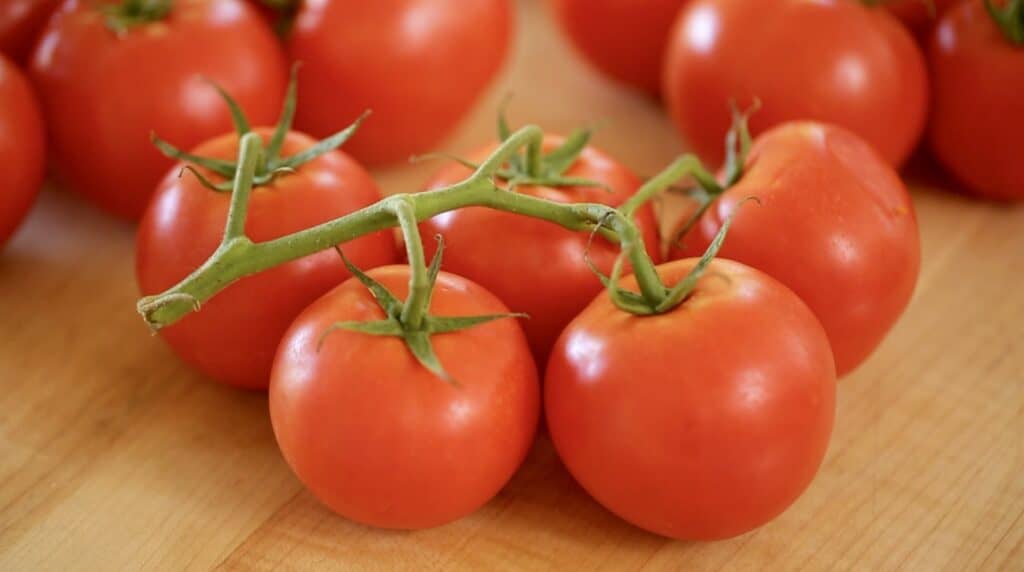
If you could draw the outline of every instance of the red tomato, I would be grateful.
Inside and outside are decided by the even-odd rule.
[[[447,246],[443,263],[445,269],[475,281],[494,293],[514,311],[529,314],[523,325],[538,364],[543,367],[547,355],[562,329],[603,287],[584,261],[590,233],[570,231],[547,221],[481,207],[469,207],[439,215],[422,223],[421,230],[424,236],[443,235]],[[598,188],[566,187],[518,187],[517,192],[565,203],[592,202],[618,206],[634,194],[640,181],[628,168],[594,147],[588,146],[564,175],[605,183],[613,192]],[[609,274],[620,251],[619,246],[596,236],[590,246],[590,258],[599,269]],[[649,254],[657,261],[659,246],[656,222],[651,208],[646,206],[638,211],[637,220]],[[465,179],[471,173],[466,167],[454,163],[442,169],[426,186],[430,189],[450,185]],[[482,160],[496,148],[493,144],[472,153],[469,160]],[[562,137],[545,137],[543,148],[547,152],[562,143]],[[435,241],[424,241],[429,257],[436,249]]]
[[[614,307],[607,293],[598,296],[564,331],[553,350],[544,383],[547,426],[559,455],[575,478],[598,502],[627,521],[652,532],[679,539],[706,540],[736,536],[768,522],[791,504],[810,483],[824,457],[832,428],[835,405],[835,372],[828,342],[820,324],[795,294],[765,274],[732,261],[714,260],[686,302],[666,314],[638,317]],[[669,283],[679,282],[697,262],[692,259],[659,266],[660,275]],[[630,277],[623,282],[635,291],[635,281]]]
[[[104,209],[121,217],[139,218],[156,185],[173,162],[159,153],[149,141],[153,132],[184,150],[233,129],[228,108],[208,82],[213,80],[233,95],[255,125],[273,123],[281,103],[287,75],[286,63],[272,32],[249,5],[241,0],[178,0],[164,20],[135,26],[120,36],[107,27],[101,11],[102,1],[66,0],[49,24],[32,60],[32,76],[38,87],[50,131],[58,170],[72,187]]]
[[[961,4],[947,12],[936,29],[930,47],[934,105],[929,134],[931,147],[946,167],[972,191],[983,197],[1002,200],[1024,200],[1024,148],[1021,143],[1024,132],[1024,45],[1013,45],[1002,33],[979,0],[972,0]]]
[[[254,389],[267,388],[275,350],[287,327],[306,306],[350,276],[335,251],[327,251],[302,258],[238,281],[207,302],[197,311],[159,333],[180,357],[213,379],[232,385]],[[138,228],[136,274],[142,294],[155,294],[171,287],[201,265],[221,244],[231,193],[207,190],[192,174],[179,175],[179,164],[163,180]],[[330,152],[299,167],[296,173],[279,177],[269,186],[253,189],[245,232],[255,242],[267,241],[337,218],[380,200],[381,194],[371,178],[359,164],[339,151]],[[356,265],[368,268],[394,262],[399,255],[391,231],[381,231],[344,244],[345,253]],[[233,161],[237,158],[238,138],[232,133],[212,140],[193,150],[194,154]],[[290,156],[315,144],[310,137],[292,132],[285,140],[282,155]],[[224,180],[213,173],[202,168],[198,169],[215,183]],[[269,129],[259,131],[269,141]]]
[[[746,163],[746,171],[738,183],[725,192],[683,239],[681,251],[675,250],[673,257],[698,255],[704,251],[737,204],[749,197],[758,197],[761,205],[751,204],[738,211],[719,255],[754,267],[781,281],[803,299],[821,321],[830,339],[840,375],[853,370],[874,350],[904,310],[914,290],[920,263],[919,230],[908,192],[895,171],[861,139],[844,129],[808,122],[783,124],[756,139]]]
[[[292,58],[303,63],[298,86],[304,102],[296,115],[296,127],[321,138],[346,127],[368,108],[375,113],[345,147],[357,158],[368,163],[404,161],[412,154],[433,150],[461,119],[499,71],[508,50],[513,27],[512,7],[508,0],[324,0],[302,4],[290,37],[289,47]]]
[[[21,63],[27,58],[48,18],[60,0],[3,0],[0,4],[0,53],[5,54],[15,61]]]
[[[923,41],[928,38],[938,19],[948,8],[961,0],[891,0],[882,4],[887,10],[903,22],[906,27],[918,38]],[[933,4],[929,8],[929,2]]]
[[[660,93],[663,56],[673,20],[687,0],[643,0],[628,2],[621,0],[551,0],[558,22],[573,44],[591,64],[610,77],[656,96]]]
[[[361,523],[385,528],[416,529],[440,525],[467,515],[491,499],[509,479],[527,455],[537,427],[539,411],[539,386],[535,367],[521,329],[514,319],[499,320],[461,331],[431,337],[438,358],[459,386],[449,385],[420,365],[401,339],[337,330],[318,341],[338,321],[373,321],[385,316],[368,290],[353,278],[321,298],[299,316],[284,338],[275,363],[270,390],[270,412],[277,441],[288,464],[315,496],[341,515]],[[441,272],[430,304],[433,316],[462,316],[508,312],[503,303],[480,286],[461,277]],[[407,297],[409,267],[391,266],[367,272],[400,299]]]
[[[0,247],[10,238],[29,210],[41,186],[44,173],[44,131],[40,113],[28,81],[12,62],[0,53],[0,163],[3,167],[2,181],[0,185]]]
[[[693,0],[680,14],[670,40],[665,68],[664,96],[674,121],[687,143],[703,158],[712,163],[720,163],[724,155],[723,139],[731,123],[730,100],[745,108],[758,98],[763,104],[761,110],[752,116],[750,126],[755,135],[788,120],[819,120],[848,128],[867,140],[893,167],[902,164],[919,140],[925,124],[928,97],[926,70],[921,52],[907,31],[885,11],[869,9],[853,1],[810,2],[803,0]]]

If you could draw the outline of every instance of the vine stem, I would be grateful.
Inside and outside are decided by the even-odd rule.
[[[233,193],[224,242],[205,263],[176,285],[162,293],[144,297],[137,304],[138,311],[152,328],[159,329],[173,324],[230,284],[242,278],[299,258],[322,251],[364,235],[401,225],[408,239],[417,223],[447,211],[472,206],[481,206],[546,220],[573,231],[597,230],[605,237],[619,242],[623,255],[629,260],[645,301],[652,308],[661,307],[669,291],[661,281],[631,215],[642,202],[682,178],[705,172],[695,157],[680,159],[641,189],[640,196],[628,202],[624,211],[598,203],[560,203],[503,189],[493,179],[501,167],[526,145],[540,147],[544,131],[532,124],[512,133],[467,179],[447,187],[421,193],[392,195],[374,204],[334,220],[270,241],[254,243],[243,235],[252,174],[262,152],[257,135],[243,137],[239,152],[239,173]],[[422,268],[422,253],[410,252],[410,262]],[[404,318],[415,319],[419,310],[409,310],[413,314]]]
[[[427,312],[430,299],[431,287],[422,244],[415,213],[415,208],[409,200],[396,203],[394,212],[400,224],[407,252],[408,263],[411,270],[409,294],[402,311],[400,320],[403,326],[413,330],[419,329]]]

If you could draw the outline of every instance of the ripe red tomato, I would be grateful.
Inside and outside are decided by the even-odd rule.
[[[575,478],[598,502],[627,521],[652,532],[679,539],[702,540],[732,537],[766,523],[787,508],[810,483],[824,456],[831,432],[835,405],[835,372],[829,344],[820,324],[795,294],[765,274],[729,260],[714,260],[690,297],[674,310],[661,315],[637,317],[616,309],[606,292],[598,297],[564,330],[553,351],[544,382],[547,426],[559,455]],[[695,258],[658,267],[664,280],[675,284],[692,269]],[[623,283],[636,291],[632,276]]]
[[[266,389],[276,348],[289,324],[306,306],[350,276],[335,251],[311,255],[236,282],[179,322],[159,332],[164,339],[180,357],[211,378],[232,385],[254,389]],[[136,274],[142,294],[154,294],[168,289],[196,269],[214,252],[222,239],[231,193],[206,190],[191,173],[179,176],[180,165],[176,166],[163,178],[139,227],[136,252]],[[380,200],[381,194],[370,176],[358,163],[339,151],[333,151],[300,166],[296,173],[279,177],[270,185],[252,190],[245,233],[255,242],[270,240],[337,218]],[[369,268],[394,262],[399,257],[392,233],[384,230],[346,243],[343,251],[356,265]],[[230,133],[195,148],[193,154],[232,161],[237,158],[238,136]],[[316,144],[309,137],[293,132],[286,137],[282,152],[286,157]],[[224,181],[214,173],[202,168],[197,169],[214,182]],[[258,131],[269,141],[269,130]]]
[[[761,204],[744,207],[736,215],[719,255],[754,267],[779,280],[801,297],[818,317],[830,339],[840,375],[850,372],[873,351],[901,314],[914,291],[920,263],[919,235],[911,199],[896,172],[863,140],[842,128],[809,122],[785,123],[759,137],[754,143],[741,180],[723,194],[688,233],[672,257],[695,256],[703,252],[734,208],[748,197],[757,197]]]
[[[369,2],[362,0],[324,0],[302,4],[288,42],[292,59],[303,62],[298,85],[304,101],[296,116],[296,127],[315,136],[324,137],[347,126],[367,109],[373,109],[373,116],[345,147],[362,162],[375,164],[406,160],[410,155],[433,150],[464,115],[498,73],[508,50],[513,27],[513,14],[510,0],[393,0]]]
[[[907,28],[920,40],[926,43],[931,31],[944,11],[960,0],[890,0],[882,4],[886,9],[904,23]],[[929,8],[929,2],[933,4]]]
[[[520,326],[512,319],[498,320],[464,330],[431,337],[438,358],[459,386],[446,383],[419,364],[401,339],[337,330],[318,341],[338,321],[373,321],[385,316],[368,290],[353,278],[315,302],[297,318],[282,342],[274,367],[270,391],[270,410],[275,434],[284,456],[301,481],[324,503],[345,517],[361,523],[385,528],[416,529],[440,525],[467,515],[491,499],[509,479],[528,453],[537,427],[540,404],[536,370]],[[504,305],[480,285],[441,271],[431,302],[431,315],[462,316],[508,312]],[[401,300],[408,294],[409,268],[392,265],[367,272]]]
[[[28,56],[48,18],[60,0],[3,0],[0,4],[0,53],[5,54],[18,63],[23,62]]]
[[[656,96],[660,93],[663,56],[673,20],[687,0],[644,0],[629,2],[618,0],[552,0],[557,20],[573,44],[591,64],[610,77]]]
[[[149,141],[153,131],[177,147],[187,149],[232,129],[229,109],[208,83],[213,80],[233,95],[255,125],[272,123],[282,102],[287,74],[286,63],[272,32],[249,5],[241,0],[180,0],[172,4],[170,13],[159,21],[136,25],[119,35],[107,27],[101,9],[107,3],[87,0],[66,0],[49,24],[32,59],[32,76],[40,92],[59,172],[73,188],[104,209],[121,217],[139,218],[154,188],[173,162],[160,154]]]
[[[731,122],[730,100],[745,108],[759,98],[762,109],[751,117],[750,126],[755,135],[788,120],[819,120],[848,128],[870,142],[892,166],[903,164],[923,132],[927,111],[927,80],[924,59],[910,34],[885,11],[867,8],[854,1],[810,2],[803,0],[694,0],[685,7],[677,20],[667,52],[663,91],[670,113],[685,141],[704,159],[717,165],[724,157],[723,141]]]
[[[523,326],[538,364],[543,367],[547,355],[562,329],[603,287],[584,261],[590,235],[586,232],[573,232],[546,221],[482,207],[469,207],[441,214],[420,224],[423,236],[444,235],[446,246],[443,268],[475,281],[494,293],[512,309],[529,315]],[[592,202],[618,206],[634,194],[640,181],[629,169],[598,149],[588,145],[565,174],[604,183],[612,192],[600,188],[520,186],[517,192],[565,203]],[[649,204],[638,211],[637,221],[650,256],[657,261],[659,254],[658,227]],[[619,246],[595,236],[589,250],[590,259],[602,272],[609,273],[620,251]],[[471,173],[466,167],[454,163],[445,167],[427,183],[427,190],[450,185],[465,179]],[[472,153],[470,160],[482,160],[496,148],[493,144]],[[545,137],[543,148],[546,152],[562,144],[562,137]],[[428,256],[432,256],[437,246],[431,241],[425,241]]]
[[[974,193],[991,199],[1016,200],[1024,199],[1024,152],[1021,135],[1024,131],[1024,45],[1013,45],[1002,33],[979,0],[971,0],[960,4],[945,14],[935,31],[930,47],[934,105],[929,134],[931,147],[944,165]]]
[[[0,163],[3,167],[2,181],[0,185],[0,247],[10,238],[31,207],[42,183],[44,172],[44,130],[41,116],[29,83],[18,68],[0,53]]]

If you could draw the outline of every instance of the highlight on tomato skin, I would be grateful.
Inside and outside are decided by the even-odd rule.
[[[1021,138],[1024,131],[1024,45],[1011,42],[988,13],[982,0],[969,0],[961,3],[946,12],[932,35],[929,50],[934,105],[928,135],[930,147],[944,167],[974,195],[991,200],[1008,201],[1024,200],[1024,163],[1022,159]]]
[[[22,64],[27,59],[50,15],[59,4],[61,0],[3,0],[0,4],[0,53],[4,54],[17,64]]]
[[[947,9],[961,1],[962,0],[888,0],[880,3],[880,7],[886,9],[901,21],[914,35],[922,45],[926,45],[932,32],[940,19]]]
[[[401,338],[330,329],[336,322],[381,320],[385,316],[368,289],[353,278],[318,299],[297,318],[282,341],[274,367],[270,389],[270,413],[276,438],[288,465],[318,499],[343,517],[367,525],[392,529],[419,529],[439,526],[472,513],[494,497],[518,469],[532,445],[539,420],[540,391],[536,368],[520,324],[514,319],[502,319],[455,332],[432,336],[433,348],[455,384],[444,381],[426,369],[412,355]],[[432,316],[461,316],[508,313],[508,309],[497,297],[467,279],[441,271],[430,305]],[[401,300],[407,299],[410,273],[408,266],[387,266],[366,272]]]
[[[141,216],[156,186],[174,161],[161,155],[149,141],[154,131],[180,148],[188,149],[231,130],[231,113],[209,84],[213,81],[232,94],[255,125],[272,124],[282,103],[287,77],[286,59],[273,32],[245,0],[196,0],[168,3],[168,12],[150,21],[127,21],[122,29],[114,29],[103,8],[116,5],[82,0],[65,0],[49,21],[30,61],[30,74],[43,108],[55,169],[62,184],[110,214],[133,221]]]
[[[397,1],[327,0],[302,3],[286,44],[291,59],[303,63],[298,86],[305,100],[296,117],[296,128],[321,138],[346,126],[367,109],[373,110],[373,117],[346,147],[351,154],[367,166],[403,162],[412,155],[434,151],[457,125],[494,80],[508,56],[515,28],[514,3],[510,0],[401,0]]]
[[[181,321],[160,331],[160,336],[180,358],[214,381],[246,389],[265,390],[269,384],[272,362],[283,334],[297,315],[313,301],[351,276],[334,251],[325,251],[292,261],[234,283]],[[198,268],[220,246],[232,193],[209,190],[180,164],[167,171],[138,227],[136,247],[136,277],[142,294],[155,294],[172,286]],[[334,150],[298,167],[296,171],[252,190],[245,229],[248,238],[257,242],[270,240],[338,218],[382,199],[381,192],[365,168],[341,151]],[[396,262],[399,253],[392,233],[386,229],[345,243],[344,253],[360,267],[370,268]],[[228,161],[237,158],[239,136],[233,133],[212,139],[192,150],[193,154]],[[314,146],[314,139],[294,131],[287,134],[281,153],[287,157]],[[220,183],[218,175],[200,166],[194,166],[206,178]],[[266,144],[271,135],[270,128],[257,129]]]
[[[45,129],[39,107],[28,80],[18,67],[4,55],[0,53],[0,163],[3,167],[3,180],[0,184],[0,250],[12,236],[28,214],[43,183],[45,162]]]
[[[645,530],[679,540],[711,540],[733,537],[763,525],[785,510],[809,486],[825,455],[833,425],[836,381],[832,355],[822,326],[794,293],[766,274],[735,262],[716,258],[687,300],[666,314],[633,317],[615,307],[606,292],[598,296],[562,333],[553,351],[544,380],[546,421],[555,448],[571,474],[596,501],[618,516]],[[667,284],[682,280],[697,262],[694,258],[658,266]],[[636,289],[634,278],[623,279],[624,288]]]
[[[629,2],[618,0],[549,0],[550,7],[561,29],[581,56],[605,75],[617,81],[656,97],[660,96],[662,62],[672,24],[676,16],[688,0],[636,0]]]
[[[755,196],[761,204],[738,211],[719,255],[758,268],[792,289],[818,317],[829,337],[841,377],[861,364],[885,337],[909,303],[917,281],[921,257],[919,232],[911,198],[897,173],[862,139],[842,128],[813,122],[791,122],[778,126],[755,139],[742,178],[711,206],[669,254],[672,259],[701,254],[739,202]]]
[[[724,158],[722,142],[730,124],[729,104],[734,101],[743,110],[759,100],[762,109],[749,120],[754,136],[786,121],[815,120],[843,126],[868,141],[891,166],[900,167],[922,138],[928,111],[927,69],[920,48],[904,27],[884,10],[866,7],[855,1],[809,2],[802,0],[691,0],[679,14],[670,39],[663,72],[663,98],[684,143],[711,166],[718,166]]]

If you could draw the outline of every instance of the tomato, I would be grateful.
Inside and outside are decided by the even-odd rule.
[[[249,5],[241,0],[177,0],[163,20],[133,26],[120,35],[108,28],[101,10],[103,1],[66,0],[49,24],[32,59],[32,75],[40,93],[50,133],[59,174],[74,189],[105,210],[125,218],[139,218],[155,187],[173,161],[162,156],[149,141],[154,132],[178,147],[188,149],[208,139],[232,130],[229,111],[209,82],[216,82],[235,97],[255,125],[272,123],[283,98],[287,73],[286,62],[271,31]]]
[[[674,250],[672,257],[695,256],[703,252],[736,206],[748,197],[757,197],[761,205],[749,204],[737,213],[719,255],[754,267],[781,281],[803,299],[820,320],[830,339],[840,375],[851,371],[873,351],[904,310],[914,290],[920,264],[919,233],[910,197],[896,172],[863,140],[842,128],[809,122],[795,122],[781,125],[757,138],[746,161],[746,170],[739,182],[724,193],[682,240],[682,248]]]
[[[546,420],[557,452],[576,480],[603,506],[628,521],[651,532],[684,540],[708,540],[736,536],[768,522],[792,503],[810,483],[824,457],[832,429],[835,404],[835,372],[828,342],[820,324],[796,295],[769,276],[739,263],[715,259],[688,299],[665,315],[635,316],[615,308],[606,292],[597,297],[563,332],[552,353],[544,382]],[[673,285],[684,277],[697,261],[690,259],[659,266],[662,278]],[[636,291],[635,281],[630,276],[623,285]]]
[[[706,161],[718,164],[724,157],[723,140],[731,120],[729,103],[734,100],[744,109],[758,99],[763,105],[751,119],[751,130],[755,135],[788,120],[818,120],[846,127],[866,139],[893,167],[902,164],[916,145],[925,125],[928,99],[926,69],[920,50],[906,30],[885,11],[867,8],[854,1],[810,2],[803,0],[694,0],[679,14],[668,48],[664,79],[664,97],[673,120],[686,142]]]
[[[44,129],[39,110],[28,81],[12,62],[0,53],[0,162],[3,166],[2,182],[0,186],[0,248],[9,239],[28,212],[41,186],[44,173]]]
[[[1024,45],[1014,45],[1002,34],[980,0],[972,0],[961,4],[947,12],[936,29],[930,45],[930,61],[933,78],[934,107],[929,130],[930,145],[943,164],[973,192],[983,197],[1002,200],[1024,200],[1024,155],[1021,144],[1024,127]]]
[[[375,164],[406,160],[412,154],[433,150],[467,112],[497,74],[507,54],[513,27],[513,15],[510,0],[388,0],[369,2],[362,0],[324,0],[303,3],[297,15],[288,46],[292,58],[303,63],[298,86],[304,102],[296,117],[296,127],[320,138],[343,128],[369,108],[374,114],[346,147],[358,160]]]
[[[469,207],[442,214],[421,223],[423,236],[442,234],[448,247],[445,252],[444,269],[475,281],[494,293],[513,310],[531,316],[522,324],[538,363],[542,367],[552,345],[565,325],[601,290],[602,286],[585,262],[590,233],[570,231],[547,221],[481,207]],[[634,194],[640,181],[628,168],[593,146],[587,146],[564,175],[605,183],[612,192],[600,188],[520,186],[518,192],[563,203],[592,202],[618,206]],[[590,245],[589,255],[594,264],[605,273],[609,273],[620,251],[619,246],[596,236]],[[651,207],[645,206],[638,212],[637,221],[650,256],[657,259],[659,247],[656,222]],[[454,163],[445,167],[427,183],[427,190],[450,185],[465,179],[471,173],[466,167]],[[492,152],[496,145],[489,145],[470,155],[470,160],[481,160]],[[547,136],[542,147],[548,151],[563,143],[563,138]],[[437,246],[428,240],[425,245],[429,257]]]
[[[687,0],[644,0],[629,2],[618,0],[551,0],[559,23],[571,42],[588,61],[607,76],[655,96],[660,92],[663,55],[673,20]]]
[[[928,38],[938,19],[949,7],[961,0],[890,0],[882,4],[886,9],[904,23],[907,28],[918,38],[923,41]],[[933,3],[931,8],[929,2]]]
[[[289,324],[306,306],[350,276],[335,251],[311,255],[242,279],[202,305],[201,310],[160,331],[161,336],[182,359],[213,379],[236,386],[254,389],[267,388],[275,350]],[[177,165],[163,178],[139,227],[136,251],[136,274],[142,294],[154,294],[168,289],[204,263],[221,242],[230,201],[230,193],[207,190],[192,174],[178,175],[182,165]],[[367,172],[355,161],[339,151],[333,151],[300,166],[295,174],[280,176],[269,185],[255,188],[250,199],[245,233],[255,242],[274,239],[339,217],[380,200],[381,194]],[[379,231],[344,244],[344,253],[359,266],[370,267],[391,263],[398,259],[397,247],[390,231]],[[196,155],[232,161],[237,157],[238,137],[232,134],[213,139],[192,151]],[[292,132],[284,139],[283,156],[290,156],[315,144],[308,136]],[[198,169],[213,182],[224,180],[206,169]],[[270,130],[259,130],[266,141]]]
[[[536,430],[539,413],[539,386],[535,367],[521,329],[514,319],[498,320],[457,332],[431,336],[435,353],[458,386],[444,382],[417,362],[401,339],[340,330],[322,335],[338,321],[372,321],[385,316],[368,290],[353,278],[315,302],[296,319],[281,344],[270,385],[270,410],[274,431],[285,459],[303,483],[324,503],[345,517],[361,523],[385,528],[416,529],[440,525],[469,514],[491,499],[503,487],[526,456]],[[431,302],[431,315],[462,316],[508,312],[504,305],[480,285],[441,271]],[[402,265],[369,270],[368,274],[402,300],[408,293],[409,268]]]
[[[4,0],[0,5],[0,53],[5,54],[18,63],[23,62],[28,56],[48,18],[60,0]]]

